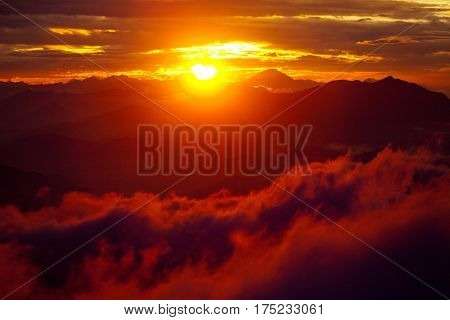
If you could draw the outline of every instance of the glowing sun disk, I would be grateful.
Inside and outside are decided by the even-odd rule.
[[[204,65],[200,63],[193,65],[191,69],[191,70],[195,77],[199,80],[209,80],[216,76],[217,72],[217,70],[214,66],[208,65]]]

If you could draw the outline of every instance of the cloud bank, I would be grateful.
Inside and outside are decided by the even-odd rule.
[[[233,196],[225,190],[202,199],[185,198],[173,194],[159,198],[9,297],[39,299],[57,298],[96,299],[199,299],[212,298],[221,299],[238,298],[249,299],[384,298],[443,298],[439,294],[414,278],[323,217],[311,210],[273,184],[271,187],[240,196]],[[312,164],[313,177],[283,176],[276,183],[298,196],[361,240],[371,245],[445,295],[450,295],[448,248],[450,243],[450,172],[442,159],[425,150],[413,152],[395,151],[387,148],[369,162],[357,162],[345,157],[329,162]],[[0,276],[0,294],[4,296],[78,246],[123,217],[154,195],[141,193],[128,197],[118,194],[95,196],[84,193],[70,193],[65,195],[60,205],[23,213],[11,205],[0,209],[0,256],[2,260]]]

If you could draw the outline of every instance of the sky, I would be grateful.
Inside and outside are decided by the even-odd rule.
[[[450,92],[450,0],[416,0],[412,1],[380,0],[369,1],[355,0],[308,0],[262,1],[232,0],[228,1],[162,0],[76,0],[0,0],[0,80],[35,82],[53,82],[99,75],[124,74],[132,76],[162,79],[171,78],[187,72],[194,63],[208,61],[236,79],[252,75],[267,68],[276,68],[296,78],[317,80],[381,78],[390,75],[421,84],[435,90]],[[370,54],[362,64],[351,66]]]

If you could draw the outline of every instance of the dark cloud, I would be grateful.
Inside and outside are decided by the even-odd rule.
[[[246,1],[234,0],[223,2],[213,2],[205,0],[174,1],[154,0],[120,0],[112,1],[100,0],[96,1],[82,0],[77,1],[69,0],[45,0],[38,3],[30,0],[15,0],[11,5],[23,13],[38,14],[94,15],[99,16],[118,16],[122,17],[151,16],[176,16],[180,15],[201,16],[234,16],[238,15],[249,16],[281,15],[290,16],[305,14],[329,14],[338,16],[343,15],[354,15],[367,14],[381,16],[392,16],[402,18],[423,16],[427,13],[445,11],[444,8],[418,2],[379,0],[373,1],[345,0],[341,1],[325,0],[304,0],[300,1],[290,0],[277,1],[273,0]],[[11,11],[1,6],[3,14]]]
[[[241,196],[221,192],[202,199],[192,199],[173,195],[157,200],[144,209],[130,217],[11,297],[18,298],[184,298],[335,298],[442,298],[438,294],[415,279],[273,185],[266,189]],[[345,157],[326,163],[314,163],[312,177],[286,176],[279,178],[278,183],[309,203],[355,235],[373,246],[444,294],[449,295],[450,284],[448,280],[449,215],[450,203],[448,198],[450,175],[447,167],[436,165],[438,158],[425,150],[409,153],[387,149],[368,163],[358,163]],[[0,275],[1,295],[5,294],[83,242],[121,218],[153,195],[136,193],[132,198],[110,193],[100,197],[82,193],[70,193],[65,196],[59,207],[48,207],[34,212],[22,212],[11,206],[1,209],[0,254],[4,262]]]

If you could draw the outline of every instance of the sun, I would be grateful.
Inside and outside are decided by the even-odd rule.
[[[213,78],[217,75],[217,70],[214,66],[210,65],[204,65],[200,63],[198,63],[193,66],[192,65],[191,71],[197,79],[202,81],[209,80]]]
[[[226,88],[228,83],[227,78],[228,72],[223,63],[218,63],[215,61],[210,61],[206,60],[204,61],[195,61],[183,66],[183,70],[187,71],[180,77],[182,89],[186,94],[191,96],[204,97],[209,97],[216,96]]]

